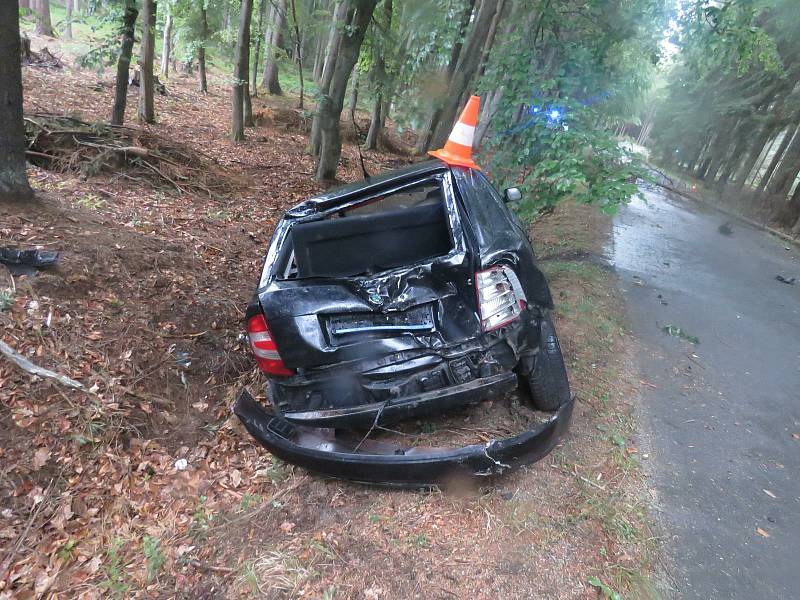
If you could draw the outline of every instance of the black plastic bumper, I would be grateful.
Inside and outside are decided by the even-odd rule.
[[[233,410],[250,433],[274,455],[288,462],[325,475],[368,483],[409,487],[426,487],[468,477],[481,479],[503,474],[542,458],[554,447],[567,428],[572,414],[574,399],[565,404],[547,421],[514,437],[457,448],[440,448],[406,447],[369,440],[363,442],[344,440],[335,437],[333,429],[322,429],[294,424],[270,412],[254,400],[247,390],[242,390]]]

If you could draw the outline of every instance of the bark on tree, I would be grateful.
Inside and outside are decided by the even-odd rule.
[[[724,185],[728,182],[741,165],[742,160],[742,156],[746,151],[749,141],[753,136],[753,124],[749,121],[743,120],[739,125],[733,134],[733,142],[732,151],[724,161],[721,167],[720,172],[719,183]]]
[[[27,179],[25,154],[26,142],[23,119],[23,96],[20,54],[19,8],[17,0],[6,0],[0,3],[0,200],[7,201],[15,200],[19,201],[31,199],[34,195]]]
[[[493,47],[495,38],[499,23],[503,16],[503,12],[505,8],[505,0],[497,0],[497,6],[495,14],[491,22],[487,36],[482,49],[479,65],[478,73],[478,77],[481,77],[484,73],[492,47]]]
[[[776,170],[774,176],[770,182],[768,188],[769,192],[773,194],[779,195],[785,198],[789,193],[800,169],[800,135],[796,135],[787,148],[784,156]]]
[[[364,145],[364,150],[377,150],[379,134],[381,130],[382,114],[382,97],[379,92],[374,101],[371,113],[370,126],[368,130]]]
[[[450,82],[439,122],[431,139],[431,146],[438,148],[444,145],[455,122],[461,102],[461,97],[469,91],[467,89],[478,67],[482,47],[492,20],[497,10],[497,3],[489,1],[483,1],[476,16],[469,39],[463,50]]]
[[[291,4],[292,16],[295,38],[295,59],[297,63],[300,89],[300,94],[298,106],[298,109],[304,109],[304,87],[303,64],[302,38],[297,17],[296,4],[296,0],[290,0]]]
[[[269,93],[273,95],[281,95],[283,94],[279,81],[279,69],[278,62],[279,52],[283,42],[283,29],[285,24],[287,7],[287,0],[278,0],[274,13],[271,38],[268,46],[266,49],[266,59],[262,83]]]
[[[73,0],[65,0],[65,7],[66,11],[64,31],[64,40],[71,40],[73,37],[72,27],[73,9]]]
[[[243,91],[243,104],[244,126],[247,127],[255,127],[255,123],[253,119],[252,102],[248,81],[246,82]]]
[[[200,0],[201,4],[200,15],[201,13],[201,36],[200,45],[198,49],[198,60],[199,80],[200,90],[203,94],[208,92],[205,53],[205,44],[207,43],[208,33],[208,27],[207,10],[205,4],[205,0]]]
[[[462,51],[464,38],[474,10],[475,0],[469,0],[462,13],[457,32],[457,36],[452,47],[446,74],[446,82],[449,83],[456,68]],[[425,127],[419,132],[416,150],[420,155],[428,150],[430,146],[432,136],[439,123],[442,112],[442,107],[438,106],[433,112],[427,122]]]
[[[767,188],[789,145],[800,129],[800,128],[792,126],[787,130],[766,171],[759,183],[757,190],[760,193],[764,193]]]
[[[162,41],[162,51],[160,73],[162,77],[167,78],[169,74],[169,62],[171,57],[172,47],[172,41],[173,19],[171,10],[168,9],[169,11],[166,16]]]
[[[236,55],[233,78],[232,109],[232,124],[231,137],[234,142],[240,142],[244,140],[244,105],[248,74],[249,50],[249,35],[252,10],[252,0],[242,0],[241,5],[237,42],[235,56]]]
[[[737,187],[741,189],[746,185],[755,166],[765,149],[774,132],[772,128],[768,126],[763,126],[756,134],[748,152],[744,159],[736,176]]]
[[[372,111],[370,125],[364,145],[366,150],[376,150],[384,121],[385,113],[383,104],[388,85],[386,67],[386,49],[389,45],[388,34],[391,30],[392,7],[392,0],[385,0],[383,7],[384,16],[382,20],[383,24],[380,33],[373,37],[382,36],[376,41],[377,51],[372,76],[375,92],[374,105]]]
[[[330,87],[333,74],[342,40],[344,24],[349,21],[352,17],[348,0],[338,0],[333,14],[333,18],[321,79],[320,87],[324,94]]]
[[[115,97],[112,109],[111,124],[120,125],[124,123],[129,77],[129,70],[134,42],[135,23],[138,15],[138,11],[135,0],[127,0],[123,16],[123,23],[121,31],[121,46],[117,64],[115,87]]]
[[[353,0],[352,4],[355,11],[346,35],[343,35],[328,94],[323,97],[320,110],[320,120],[321,142],[316,176],[318,180],[327,180],[334,179],[341,154],[340,121],[348,79],[357,60],[366,31],[378,0]]]
[[[258,96],[257,77],[259,69],[262,41],[264,34],[263,23],[264,15],[266,11],[266,0],[260,0],[259,7],[256,40],[256,45],[254,51],[254,58],[251,70],[251,77],[250,86],[251,94],[254,98]]]
[[[35,32],[40,35],[44,35],[50,37],[54,37],[52,25],[49,0],[36,0],[32,5],[36,12],[37,16]]]
[[[360,77],[360,72],[358,68],[354,68],[350,78],[350,95],[348,103],[348,111],[352,122],[355,118],[355,113],[357,105],[359,93]]]
[[[153,66],[154,58],[156,17],[157,3],[153,0],[142,0],[142,33],[140,62],[140,88],[139,93],[138,116],[140,122],[155,123]]]
[[[475,133],[474,147],[479,148],[489,128],[492,118],[499,107],[505,89],[501,87],[489,93],[483,102],[480,115]]]
[[[326,56],[319,85],[319,97],[312,125],[310,146],[312,155],[318,156],[321,142],[321,117],[322,105],[330,89],[331,83],[341,44],[344,28],[353,16],[349,9],[347,0],[337,0],[333,14],[333,19],[330,31]]]

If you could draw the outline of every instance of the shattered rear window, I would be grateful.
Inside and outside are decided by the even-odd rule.
[[[440,178],[431,178],[420,182],[365,199],[361,202],[330,213],[327,218],[299,223],[293,226],[289,234],[292,251],[283,275],[284,279],[319,277],[342,277],[367,275],[449,254],[453,246]]]

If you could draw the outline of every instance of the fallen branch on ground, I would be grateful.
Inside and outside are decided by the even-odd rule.
[[[56,381],[61,384],[71,388],[86,391],[85,386],[81,383],[68,377],[38,366],[29,361],[4,342],[0,340],[0,352],[7,357],[10,361],[23,370],[31,374]]]

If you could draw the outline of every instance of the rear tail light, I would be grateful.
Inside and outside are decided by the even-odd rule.
[[[267,374],[281,376],[290,376],[295,374],[293,370],[288,369],[283,362],[278,352],[275,342],[272,338],[263,314],[258,314],[247,320],[247,330],[251,349],[261,370]]]
[[[496,266],[476,273],[475,279],[481,322],[481,326],[484,331],[491,331],[509,323],[519,317],[526,304],[526,299],[520,283],[514,271],[509,266]]]

